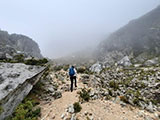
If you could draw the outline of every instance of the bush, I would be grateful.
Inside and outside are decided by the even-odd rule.
[[[77,73],[85,73],[86,72],[86,68],[84,67],[80,67],[78,68],[77,69]]]
[[[113,90],[117,90],[119,87],[118,83],[114,81],[110,81],[109,84],[110,87],[113,88],[115,89]]]
[[[74,108],[74,112],[76,113],[80,112],[82,108],[79,103],[80,102],[76,102],[73,104]]]
[[[106,95],[105,98],[105,100],[111,100],[112,98],[110,95]]]
[[[55,72],[59,71],[63,69],[63,66],[57,66],[59,65],[55,66],[54,65],[54,69],[53,67],[54,71],[57,71]]]
[[[67,71],[69,69],[69,65],[64,65],[63,68],[64,71]]]
[[[90,99],[90,94],[89,96],[90,90],[82,89],[79,94],[80,94],[80,98],[82,98],[82,101],[87,101],[87,103]]]
[[[23,63],[24,61],[24,55],[23,54],[20,54],[16,55],[13,57],[14,61],[13,59],[14,62]]]
[[[35,109],[32,109],[36,106],[36,102],[34,100],[30,99],[25,99],[21,104],[20,103],[11,117],[7,118],[7,120],[38,120],[38,118],[41,114],[41,109],[39,107]]]
[[[0,115],[3,111],[3,109],[1,105],[0,108]]]
[[[47,63],[49,61],[45,58],[37,60],[33,58],[32,59],[26,60],[24,63],[27,65],[43,65]]]

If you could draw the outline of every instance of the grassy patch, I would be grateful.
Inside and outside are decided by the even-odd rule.
[[[77,69],[77,73],[85,73],[86,72],[86,68],[84,67],[80,67],[78,68]]]
[[[80,92],[79,95],[80,93],[80,99],[81,97],[82,101],[87,101],[87,103],[90,99],[90,94],[89,96],[90,90],[88,90],[83,88]]]
[[[76,102],[73,104],[74,108],[74,112],[76,113],[80,112],[82,108],[80,104],[78,103],[80,102]]]
[[[59,71],[63,69],[63,66],[59,65],[60,66],[56,65],[58,66],[54,66],[53,70],[56,72]]]
[[[64,71],[67,71],[69,69],[69,65],[64,65],[63,68]]]
[[[49,61],[45,58],[36,60],[37,59],[31,58],[33,59],[29,59],[23,62],[27,65],[43,65],[47,63]]]

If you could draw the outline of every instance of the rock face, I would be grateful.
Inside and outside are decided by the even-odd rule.
[[[3,53],[3,58],[7,54],[11,56],[13,56],[18,53],[22,53],[28,56],[30,56],[38,58],[42,58],[38,44],[30,38],[26,36],[22,35],[14,34],[7,34],[9,33],[5,31],[1,31],[0,29],[0,51],[1,52],[4,52]],[[2,55],[1,54],[2,53],[0,53],[0,57],[0,59]]]
[[[107,40],[103,41],[99,46],[98,50],[99,52],[97,53],[98,59],[106,61],[112,61],[112,60],[116,61],[122,59],[124,56],[133,54],[133,56],[134,58],[142,54],[142,53],[146,53],[147,57],[151,57],[151,55],[159,55],[160,53],[160,6],[158,6],[158,7],[150,12],[143,16],[138,19],[132,21],[109,36]],[[108,54],[110,54],[111,52],[113,57],[109,58]]]
[[[146,67],[147,66],[157,65],[159,63],[159,59],[158,58],[154,58],[150,60],[147,60],[145,63]]]
[[[91,66],[90,71],[98,73],[102,70],[102,65],[99,63],[95,63],[95,64]]]
[[[8,116],[11,115],[16,106],[23,100],[25,96],[29,93],[33,86],[38,80],[41,75],[45,69],[44,67],[33,66],[29,66],[24,64],[19,63],[15,64],[7,63],[0,63],[0,101],[0,106],[2,110],[0,114],[0,119],[3,119]]]
[[[124,58],[119,61],[118,60],[118,65],[121,65],[126,67],[127,66],[131,66],[132,64],[130,61],[129,57],[127,56],[124,57]]]

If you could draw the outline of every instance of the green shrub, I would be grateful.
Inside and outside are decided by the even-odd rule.
[[[115,91],[116,90],[120,87],[119,86],[118,82],[115,82],[114,80],[109,82],[109,85],[112,89],[113,87]]]
[[[26,65],[43,65],[47,63],[49,61],[45,58],[41,59],[36,60],[38,59],[31,58],[33,59],[29,59],[24,62]]]
[[[36,86],[35,84],[32,90],[33,93],[39,95],[43,92],[41,91],[44,91],[44,86],[43,88],[44,84],[40,81],[38,82],[37,82]]]
[[[86,72],[86,68],[84,67],[80,67],[78,68],[77,69],[77,73],[85,73]]]
[[[108,91],[110,96],[113,96],[112,90],[109,89]]]
[[[11,117],[7,118],[7,120],[38,120],[38,118],[41,114],[41,109],[39,107],[35,109],[33,108],[36,106],[36,102],[32,99],[28,99],[26,98],[21,104],[20,103]]]
[[[90,94],[89,96],[90,90],[87,90],[83,88],[80,92],[79,95],[80,93],[80,99],[81,97],[82,101],[87,101],[87,103],[90,99]]]
[[[64,71],[67,71],[69,69],[69,65],[64,65],[63,68]]]
[[[0,115],[3,111],[3,108],[4,107],[0,106]]]
[[[54,68],[54,71],[57,71],[55,72],[59,71],[63,69],[63,66],[57,65],[58,66],[54,66],[53,70]]]
[[[19,55],[15,55],[13,58],[14,63],[15,62],[22,63],[24,62],[24,55],[22,54],[17,54]]]
[[[105,98],[105,100],[111,100],[112,98],[110,95],[106,95]]]
[[[80,102],[76,102],[73,104],[74,108],[74,112],[76,113],[80,112],[82,108],[79,103]]]
[[[133,102],[135,105],[139,105],[139,98],[135,98],[134,97]]]

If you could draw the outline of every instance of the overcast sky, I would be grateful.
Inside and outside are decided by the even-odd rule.
[[[48,57],[53,58],[65,55],[74,51],[76,51],[87,47],[94,46],[100,41],[106,38],[108,34],[116,30],[120,27],[126,24],[131,20],[139,17],[148,12],[156,7],[160,4],[160,0],[0,0],[0,28],[9,32],[10,33],[14,33],[23,34],[29,36],[39,44],[41,51],[43,55]]]

